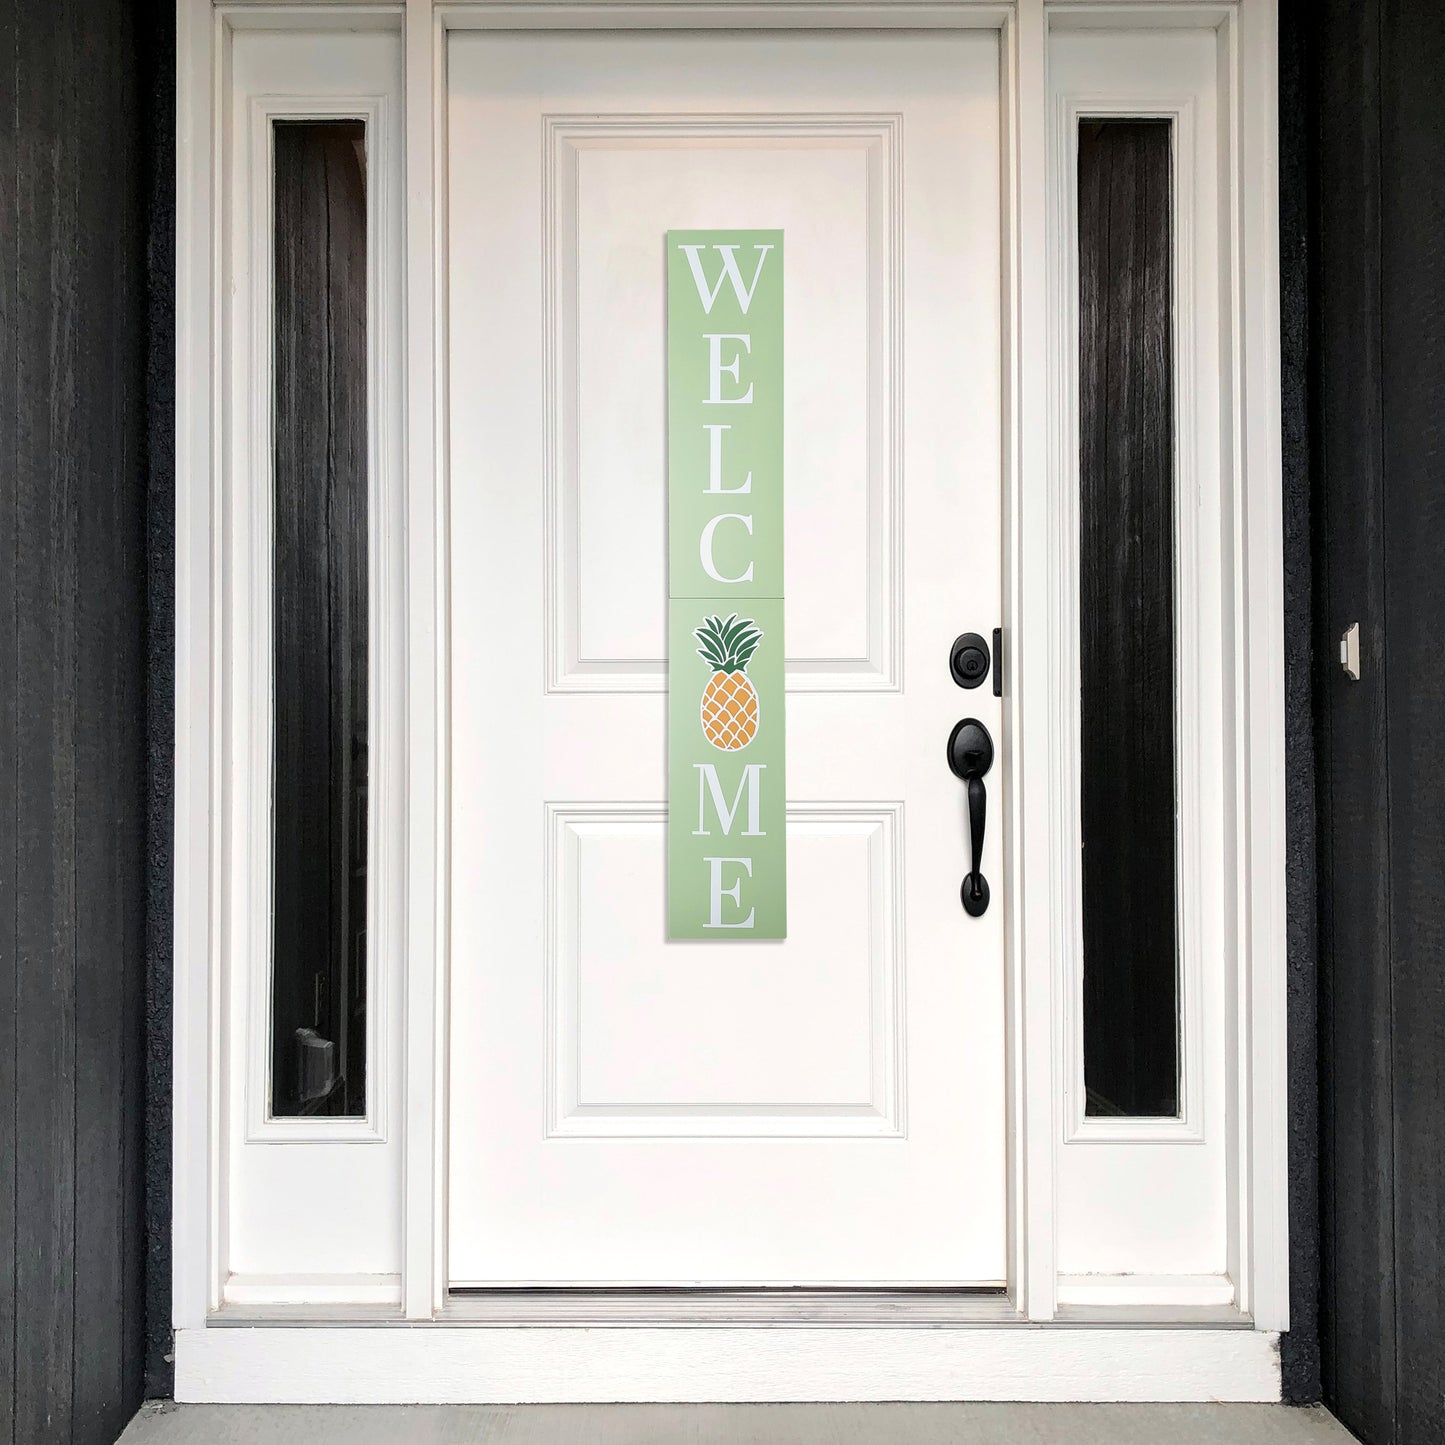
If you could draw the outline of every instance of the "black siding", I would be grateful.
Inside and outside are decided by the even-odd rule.
[[[147,469],[147,757],[145,1009],[147,1049],[145,1083],[145,1397],[168,1398],[173,1390],[171,1311],[172,866],[174,827],[174,752],[175,364],[175,5],[168,0],[148,0],[139,10],[139,68],[145,108],[145,191],[148,207],[146,417]]]
[[[1445,1439],[1445,1041],[1445,171],[1445,15],[1439,6],[1386,4],[1381,49],[1382,100],[1381,195],[1382,352],[1385,592],[1389,645],[1385,703],[1388,717],[1391,983],[1393,1022],[1392,1092],[1395,1159],[1397,1437],[1403,1442]]]
[[[1282,0],[1280,31],[1280,239],[1282,443],[1285,630],[1287,916],[1290,1282],[1290,1328],[1281,1341],[1282,1390],[1287,1403],[1317,1403],[1321,1394],[1319,1343],[1319,1158],[1315,759],[1312,677],[1312,588],[1309,414],[1309,127],[1307,123],[1307,66],[1311,0]]]
[[[1319,753],[1323,1243],[1322,1352],[1326,1400],[1368,1445],[1445,1440],[1445,1374],[1440,1343],[1445,1320],[1445,890],[1445,509],[1442,398],[1445,392],[1445,142],[1445,11],[1429,0],[1325,0],[1314,37],[1315,235],[1316,674]],[[1339,634],[1353,621],[1359,623],[1364,678],[1349,682],[1336,662]]]
[[[143,1176],[146,751],[144,746],[146,577],[144,412],[146,232],[134,9],[122,0],[45,4],[0,0],[0,546],[0,1262],[0,1442],[113,1441],[141,1398],[144,1297]]]

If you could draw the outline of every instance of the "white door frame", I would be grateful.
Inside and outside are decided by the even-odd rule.
[[[1277,1333],[1288,1327],[1285,1050],[1283,611],[1280,474],[1275,0],[919,0],[726,0],[357,4],[178,0],[177,633],[173,1284],[178,1398],[273,1400],[387,1399],[1278,1398]],[[626,1329],[574,1329],[582,1316],[526,1323],[467,1315],[446,1291],[447,607],[445,485],[444,65],[449,28],[966,27],[1000,31],[1005,122],[1005,737],[1002,744],[1010,985],[1008,1069],[1010,1240],[1008,1298],[939,1324],[924,1312],[826,1319],[824,1310],[670,1322],[633,1313]],[[236,33],[257,30],[393,32],[404,49],[403,441],[397,495],[403,520],[402,898],[401,1221],[394,1273],[228,1293],[224,945],[232,907],[226,801],[239,769],[223,723],[232,653],[220,519],[226,514],[228,341],[223,302],[229,48]],[[1057,596],[1060,488],[1071,480],[1055,453],[1070,374],[1050,304],[1050,245],[1061,180],[1050,164],[1050,37],[1074,28],[1209,30],[1218,37],[1223,112],[1221,254],[1226,293],[1225,642],[1226,748],[1231,757],[1228,950],[1234,991],[1227,1043],[1231,1111],[1227,1304],[1215,1279],[1104,1277],[1061,1283],[1056,1257],[1059,1155],[1071,1126],[1065,1075],[1071,837],[1054,822],[1068,812],[1070,776],[1050,764],[1074,750],[1071,701],[1055,665],[1076,618]],[[279,1329],[289,1309],[308,1323]]]

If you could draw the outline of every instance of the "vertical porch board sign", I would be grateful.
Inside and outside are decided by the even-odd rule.
[[[782,231],[671,231],[667,238],[669,560],[669,678],[668,937],[681,940],[786,938],[786,894],[783,515],[783,240]]]

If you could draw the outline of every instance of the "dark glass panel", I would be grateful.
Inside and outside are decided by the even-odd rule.
[[[349,122],[277,122],[274,127],[274,455],[273,650],[274,676],[273,855],[274,860],[271,1097],[272,1116],[364,1114],[366,1110],[368,689],[367,240],[364,124]]]
[[[1176,901],[1175,578],[1171,123],[1163,120],[1086,120],[1080,124],[1078,161],[1080,349],[1080,634],[1082,743],[1083,1037],[1088,1116],[1170,1117],[1178,1114],[1180,1034]]]

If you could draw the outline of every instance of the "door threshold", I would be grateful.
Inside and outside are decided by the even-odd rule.
[[[996,1288],[944,1288],[874,1289],[787,1287],[751,1288],[502,1288],[453,1290],[439,1317],[445,1324],[522,1325],[843,1325],[990,1325],[1023,1321],[1004,1290]]]
[[[269,1303],[229,1302],[206,1317],[208,1327],[335,1327],[358,1326],[529,1328],[772,1327],[886,1327],[919,1328],[1041,1326],[1018,1312],[1003,1289],[870,1289],[774,1287],[743,1289],[560,1289],[508,1288],[455,1290],[432,1319],[407,1321],[394,1303],[345,1304],[290,1301]],[[1231,1304],[1062,1305],[1045,1328],[1078,1327],[1253,1329],[1253,1320]]]
[[[182,1328],[175,1333],[176,1400],[230,1403],[506,1403],[947,1400],[1123,1401],[1280,1400],[1278,1334],[1237,1328],[1030,1326],[1021,1321],[965,1327],[776,1323],[592,1328],[435,1320],[409,1328],[400,1321],[358,1328],[359,1322],[298,1328],[254,1322],[247,1328]]]

